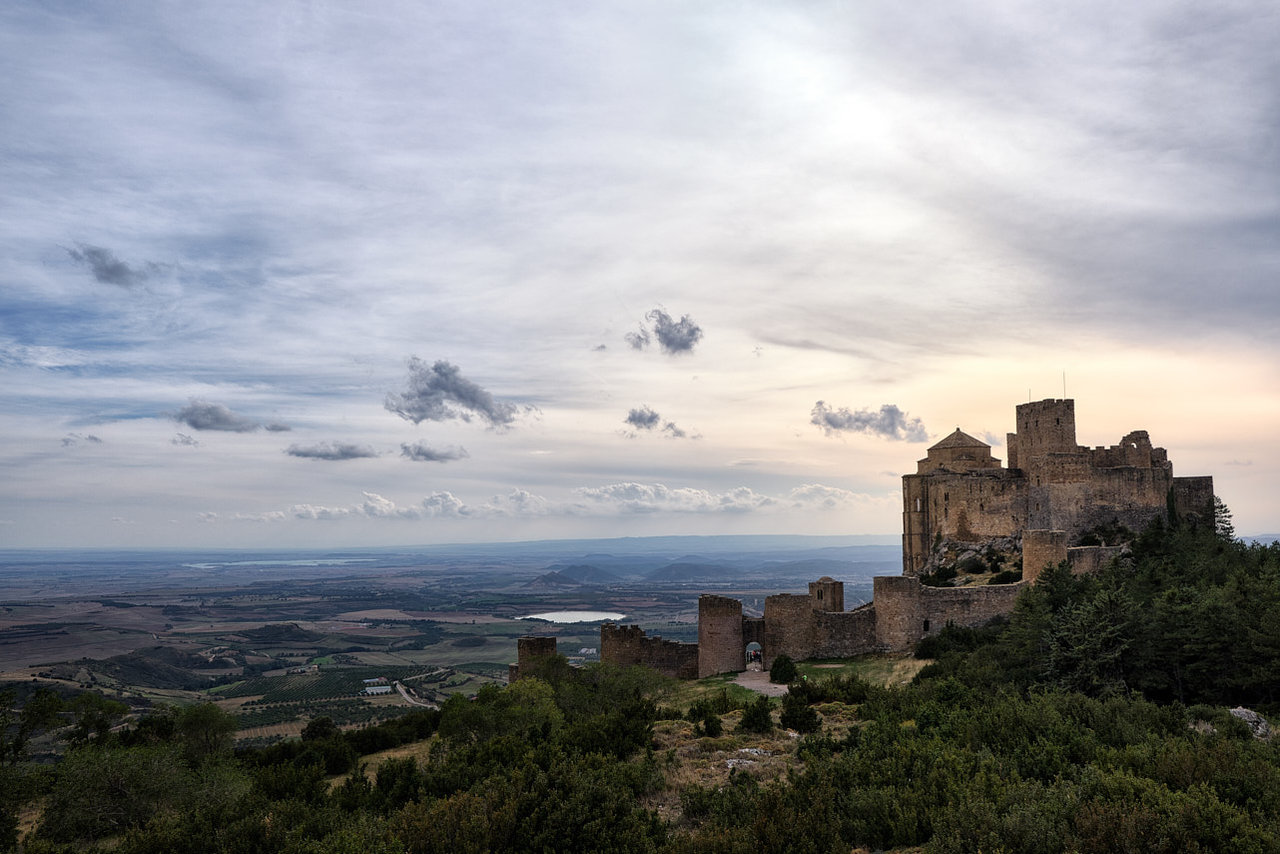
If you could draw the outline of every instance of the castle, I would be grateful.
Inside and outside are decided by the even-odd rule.
[[[1165,449],[1153,447],[1146,431],[1131,431],[1115,446],[1084,447],[1076,444],[1074,401],[1050,399],[1016,406],[1016,432],[1007,434],[1008,468],[991,455],[991,446],[957,429],[928,450],[915,473],[903,476],[903,575],[873,578],[873,602],[845,611],[843,583],[826,577],[810,583],[808,594],[779,594],[766,597],[763,617],[745,617],[740,600],[707,594],[699,598],[698,643],[680,643],[645,634],[638,626],[601,625],[601,660],[622,665],[645,665],[677,678],[696,678],[745,670],[747,646],[758,643],[766,669],[782,653],[796,660],[907,650],[948,623],[974,627],[1010,611],[1023,586],[1033,582],[1044,568],[1067,560],[1076,572],[1096,571],[1122,552],[1125,546],[1106,542],[1125,531],[1141,531],[1154,519],[1174,517],[1195,524],[1213,524],[1214,495],[1212,477],[1174,477]],[[998,565],[1021,564],[1021,581],[969,586],[923,585],[921,578],[964,559],[976,560],[979,553]],[[520,657],[546,653],[546,638],[520,639]]]

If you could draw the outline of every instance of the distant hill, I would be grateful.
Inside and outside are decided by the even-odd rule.
[[[656,582],[701,582],[730,580],[739,573],[734,568],[721,564],[713,564],[701,562],[682,562],[669,564],[654,571],[645,576],[646,580]]]
[[[190,672],[219,665],[200,656],[163,646],[138,650],[99,661],[85,659],[81,662],[90,669],[118,680],[126,685],[165,689],[189,689],[207,686],[209,679]],[[229,662],[220,664],[225,667]]]
[[[530,589],[551,589],[574,588],[583,586],[582,582],[567,576],[562,572],[554,570],[537,577],[524,586]]]
[[[560,573],[565,576],[581,583],[601,585],[615,583],[621,580],[620,576],[614,573],[589,564],[576,564],[564,568]]]
[[[539,576],[526,586],[533,587],[603,586],[618,583],[623,580],[619,575],[589,564],[575,564],[566,566],[562,564],[553,564],[545,574]]]

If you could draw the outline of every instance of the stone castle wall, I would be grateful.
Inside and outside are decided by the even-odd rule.
[[[806,595],[790,594],[778,594],[766,597],[764,612],[765,638],[763,643],[764,665],[768,669],[777,656],[784,654],[796,661],[809,657],[808,653],[815,645],[815,620],[810,597]]]
[[[1019,593],[1048,567],[1067,560],[1075,572],[1096,572],[1125,552],[1122,546],[1073,546],[1089,530],[1118,523],[1138,532],[1167,513],[1171,502],[1179,516],[1201,524],[1213,524],[1214,502],[1212,477],[1174,478],[1165,450],[1153,447],[1146,431],[1131,431],[1116,446],[1083,447],[1076,444],[1074,400],[1037,401],[1016,407],[1017,432],[1008,434],[1008,468],[1001,467],[987,444],[958,431],[929,449],[916,474],[903,477],[903,575],[875,577],[873,603],[851,611],[843,611],[843,584],[826,577],[809,584],[809,594],[777,594],[766,598],[763,618],[744,618],[740,601],[710,594],[699,598],[699,644],[680,644],[646,636],[638,627],[601,626],[601,658],[606,661],[647,665],[671,674],[704,676],[744,670],[746,644],[760,643],[766,668],[782,653],[798,660],[855,655],[875,651],[905,651],[950,623],[974,628],[1010,611]],[[1024,581],[1015,584],[954,587],[924,586],[916,576],[931,569],[935,541],[972,544],[1021,543]]]
[[[699,645],[663,639],[659,636],[649,636],[637,625],[620,626],[610,623],[602,623],[600,629],[601,661],[623,666],[645,666],[671,677],[681,679],[698,679]]]
[[[949,622],[959,626],[976,627],[1009,612],[1025,583],[954,588],[924,586],[915,577],[897,576],[883,576],[874,578],[875,638],[876,646],[884,651],[899,652],[909,650],[922,638],[937,633]]]
[[[813,646],[805,658],[835,658],[868,653],[877,651],[876,626],[876,607],[869,603],[851,611],[839,612],[818,612],[814,614],[815,626]]]
[[[522,636],[517,639],[517,663],[509,665],[508,674],[508,681],[513,682],[520,678],[522,669],[526,671],[533,660],[557,654],[557,638],[553,636]]]
[[[740,601],[726,597],[713,595],[699,596],[698,650],[698,678],[728,672],[739,672],[745,667],[742,605]]]

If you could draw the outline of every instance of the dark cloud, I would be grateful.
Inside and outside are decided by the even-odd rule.
[[[690,352],[702,337],[703,332],[700,326],[688,315],[683,315],[679,321],[674,321],[668,313],[658,307],[646,314],[646,319],[652,322],[654,333],[663,351],[670,354]]]
[[[90,434],[69,433],[61,441],[62,447],[68,447],[73,446],[81,442],[86,442],[92,444],[102,444],[102,440],[97,436]]]
[[[378,453],[370,447],[350,443],[332,442],[321,442],[310,446],[291,445],[284,451],[288,455],[301,458],[334,461],[377,457]]]
[[[495,427],[506,427],[513,423],[519,413],[518,407],[512,404],[496,400],[490,393],[461,375],[459,369],[447,361],[437,361],[429,367],[416,356],[409,359],[408,387],[404,393],[388,393],[385,402],[386,409],[416,424],[426,421],[442,421],[456,418],[469,422],[473,416],[478,417]]]
[[[259,422],[234,412],[223,405],[193,398],[188,404],[172,416],[178,422],[200,431],[252,432],[263,426]]]
[[[878,412],[864,409],[853,412],[847,408],[833,409],[827,406],[824,401],[817,401],[811,413],[811,423],[819,427],[830,437],[846,431],[866,433],[896,440],[915,442],[927,441],[928,434],[920,418],[912,418],[893,404],[883,404]]]
[[[677,427],[677,425],[673,422],[667,421],[663,427],[663,431],[673,438],[685,438],[687,435],[685,431]]]
[[[120,259],[110,249],[78,243],[76,249],[66,249],[69,256],[76,262],[88,267],[96,280],[102,283],[128,288],[144,282],[159,266],[149,263],[143,268],[132,267]]]
[[[287,432],[293,430],[289,425],[272,421],[274,422],[269,422],[263,425],[264,429],[269,432]]]
[[[411,444],[401,444],[402,456],[414,461],[437,462],[448,462],[468,458],[470,454],[462,447],[451,447],[439,449],[430,447],[421,442]]]
[[[199,444],[198,440],[187,434],[179,432],[171,440],[171,444],[179,446],[198,446]]]
[[[593,352],[604,352],[608,350],[607,344],[602,343],[596,346],[597,347],[592,348]]]
[[[657,426],[661,419],[659,414],[647,406],[643,406],[639,408],[634,408],[630,410],[625,420],[626,423],[637,429],[647,430],[651,430]]]
[[[642,325],[637,331],[630,332],[625,335],[624,339],[631,348],[637,350],[642,350],[648,346],[651,340],[649,333]]]

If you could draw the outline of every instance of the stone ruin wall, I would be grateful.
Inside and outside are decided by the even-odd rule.
[[[851,611],[837,612],[817,612],[812,615],[815,621],[814,645],[805,658],[835,658],[877,652],[876,623],[877,616],[874,604],[869,603]]]
[[[785,654],[794,660],[803,660],[814,646],[815,622],[810,596],[795,594],[777,594],[766,597],[764,612],[765,638],[763,644],[765,669],[770,668],[777,655]]]
[[[621,666],[645,666],[672,678],[683,679],[698,679],[699,645],[663,639],[657,635],[649,637],[639,625],[620,626],[610,623],[602,623],[600,629],[601,661]]]
[[[744,651],[742,602],[732,598],[708,594],[699,597],[698,652],[697,678],[728,672],[738,672],[744,669],[745,662]]]
[[[1212,476],[1173,477],[1173,492],[1175,507],[1179,514],[1199,524],[1211,525],[1215,524],[1215,500]]]
[[[1074,574],[1091,574],[1099,572],[1117,558],[1128,552],[1128,546],[1086,546],[1084,547],[1074,547],[1067,549],[1067,560]]]
[[[1022,540],[1023,556],[1023,582],[1033,584],[1047,567],[1056,565],[1067,558],[1067,535],[1065,531],[1055,530],[1029,530],[1024,532]]]
[[[553,636],[522,636],[517,639],[517,663],[509,665],[508,674],[508,682],[515,682],[520,678],[522,669],[527,668],[535,658],[554,656],[557,652],[557,638]]]
[[[915,578],[903,576],[879,576],[873,580],[875,616],[876,646],[884,651],[899,652],[910,650],[921,638],[938,633],[949,621],[959,626],[976,627],[1009,612],[1025,583],[954,588],[939,588],[924,586]]]

